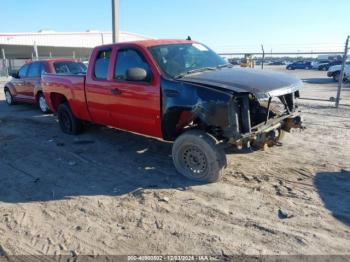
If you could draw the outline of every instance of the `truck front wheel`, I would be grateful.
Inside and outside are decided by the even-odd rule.
[[[190,179],[201,182],[215,182],[219,180],[223,174],[223,171],[226,166],[226,156],[223,150],[218,147],[218,143],[216,139],[210,135],[200,130],[191,130],[179,136],[175,141],[173,146],[172,153],[174,164],[178,172]]]
[[[81,121],[74,116],[68,104],[67,103],[63,103],[58,106],[57,113],[59,124],[63,132],[70,135],[75,135],[80,133],[82,129],[82,125]]]

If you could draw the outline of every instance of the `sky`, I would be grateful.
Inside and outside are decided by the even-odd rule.
[[[240,52],[259,51],[263,43],[266,52],[301,51],[342,51],[346,36],[350,34],[350,0],[344,0],[201,0],[119,0],[119,30],[136,33],[156,38],[185,38],[189,35],[195,40],[202,42],[218,51]],[[36,32],[41,29],[48,29],[60,32],[70,32],[85,31],[89,29],[104,31],[111,31],[111,0],[0,0],[0,11],[1,15],[0,32]]]

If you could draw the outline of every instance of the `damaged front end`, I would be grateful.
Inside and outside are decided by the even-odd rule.
[[[228,141],[230,143],[240,148],[253,146],[262,148],[266,145],[271,146],[280,142],[284,132],[289,132],[295,128],[302,128],[302,120],[295,101],[299,95],[298,91],[292,93],[281,95],[277,97],[270,97],[267,99],[259,99],[252,94],[241,94],[233,99],[234,108],[238,109],[238,114],[233,113],[230,120],[235,123],[232,127],[235,127],[235,130],[225,131],[232,134]]]
[[[289,75],[261,70],[227,69],[207,72],[187,76],[177,81],[162,79],[162,127],[164,140],[173,140],[188,128],[199,128],[214,136],[217,140],[237,146],[238,148],[254,146],[262,147],[278,143],[285,132],[290,132],[293,128],[302,128],[302,120],[295,101],[299,96],[299,91],[302,87],[302,82],[298,79]]]

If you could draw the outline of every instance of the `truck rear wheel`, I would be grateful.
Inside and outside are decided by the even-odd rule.
[[[219,147],[216,139],[210,135],[200,130],[192,130],[187,132],[186,132],[177,138],[174,143],[172,151],[173,161],[178,172],[190,179],[201,182],[216,182],[222,177],[224,168],[226,167],[226,156],[224,151]]]
[[[68,104],[67,103],[63,103],[58,106],[57,113],[60,127],[63,132],[70,135],[74,135],[79,134],[82,130],[82,122],[74,116]]]

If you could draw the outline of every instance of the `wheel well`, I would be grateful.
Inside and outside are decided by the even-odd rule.
[[[35,97],[36,101],[37,102],[38,102],[39,96],[40,94],[44,94],[43,93],[41,90],[37,92]]]
[[[63,103],[67,102],[67,98],[63,95],[59,93],[51,93],[50,96],[51,103],[54,111],[57,111],[58,106]]]
[[[206,132],[214,137],[219,140],[223,139],[223,131],[220,127],[212,126],[209,125],[203,121],[198,117],[197,117],[193,119],[190,124],[185,126],[176,132],[174,139],[175,141],[177,137],[178,137],[184,133],[188,132],[190,130],[194,130]]]

